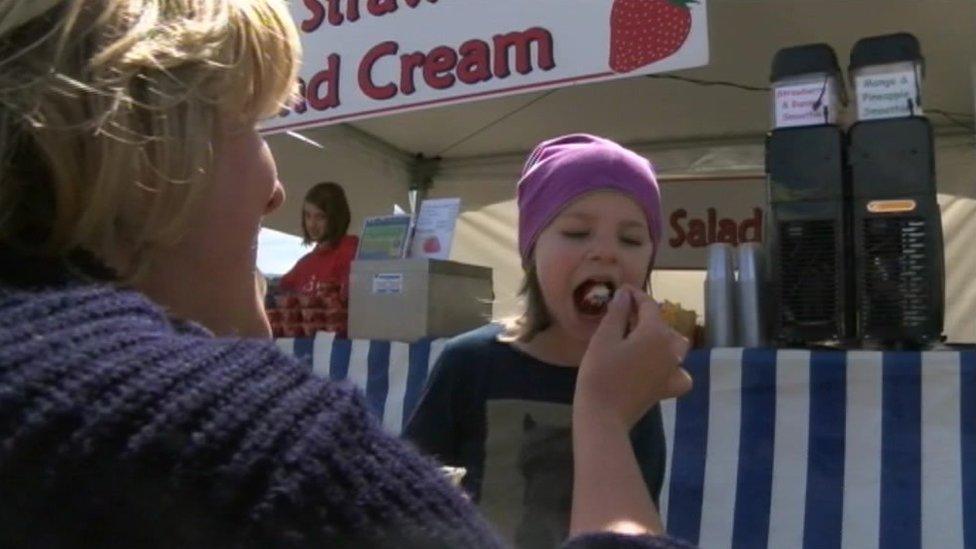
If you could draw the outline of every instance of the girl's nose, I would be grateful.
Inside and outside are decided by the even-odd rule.
[[[614,239],[602,237],[593,239],[592,244],[587,253],[587,259],[591,261],[595,261],[603,263],[614,264],[618,261],[618,251]]]

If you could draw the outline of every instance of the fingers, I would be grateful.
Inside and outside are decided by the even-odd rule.
[[[625,335],[629,335],[638,323],[638,301],[643,292],[628,284],[623,284],[617,291],[617,293],[623,292],[629,294],[629,302],[630,304],[627,315],[627,323]]]
[[[671,351],[680,364],[683,361],[690,349],[691,344],[689,340],[677,332],[672,329],[669,340],[669,344]]]
[[[628,317],[632,306],[632,299],[631,292],[622,287],[615,291],[613,296],[607,307],[607,311],[596,330],[594,337],[600,339],[610,338],[619,339],[623,337],[627,328]]]
[[[678,367],[667,380],[666,390],[668,395],[672,397],[679,397],[690,391],[693,386],[693,380],[689,373],[683,368]]]
[[[676,361],[666,383],[666,389],[668,396],[677,398],[690,391],[693,385],[693,381],[689,373],[681,366],[690,348],[690,342],[678,333],[670,329],[668,341],[671,351]]]
[[[634,291],[638,318],[635,331],[639,330],[646,335],[654,334],[661,335],[666,334],[670,331],[670,327],[666,324],[662,317],[659,305],[651,297],[644,293],[639,291]]]

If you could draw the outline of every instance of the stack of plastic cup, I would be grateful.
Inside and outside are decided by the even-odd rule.
[[[738,280],[736,285],[737,291],[736,325],[738,329],[738,345],[744,347],[761,347],[766,345],[765,303],[764,296],[761,286],[764,280],[764,266],[759,243],[747,242],[739,245],[737,251]]]
[[[735,277],[733,249],[729,244],[721,243],[708,245],[706,250],[707,256],[707,267],[705,285],[705,338],[707,347],[730,347],[736,345],[735,328]]]

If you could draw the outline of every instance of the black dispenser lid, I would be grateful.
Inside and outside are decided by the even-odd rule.
[[[789,47],[779,50],[773,58],[770,81],[774,82],[788,77],[814,73],[840,74],[840,70],[836,54],[830,45],[822,43]]]
[[[924,61],[918,39],[910,33],[904,32],[892,34],[865,38],[855,43],[850,56],[849,70],[855,70],[867,66],[914,61],[923,65]]]

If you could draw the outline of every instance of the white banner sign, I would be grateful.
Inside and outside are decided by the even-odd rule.
[[[289,111],[265,124],[262,130],[269,133],[328,124],[446,104],[595,81],[670,71],[705,65],[708,61],[707,0],[293,0],[289,6],[302,34],[304,61],[299,83],[302,100]]]
[[[742,242],[765,242],[766,184],[762,178],[753,180],[702,182],[663,182],[661,186],[665,229],[655,264],[655,269],[705,269],[705,249],[708,244],[722,242],[736,245]]]

